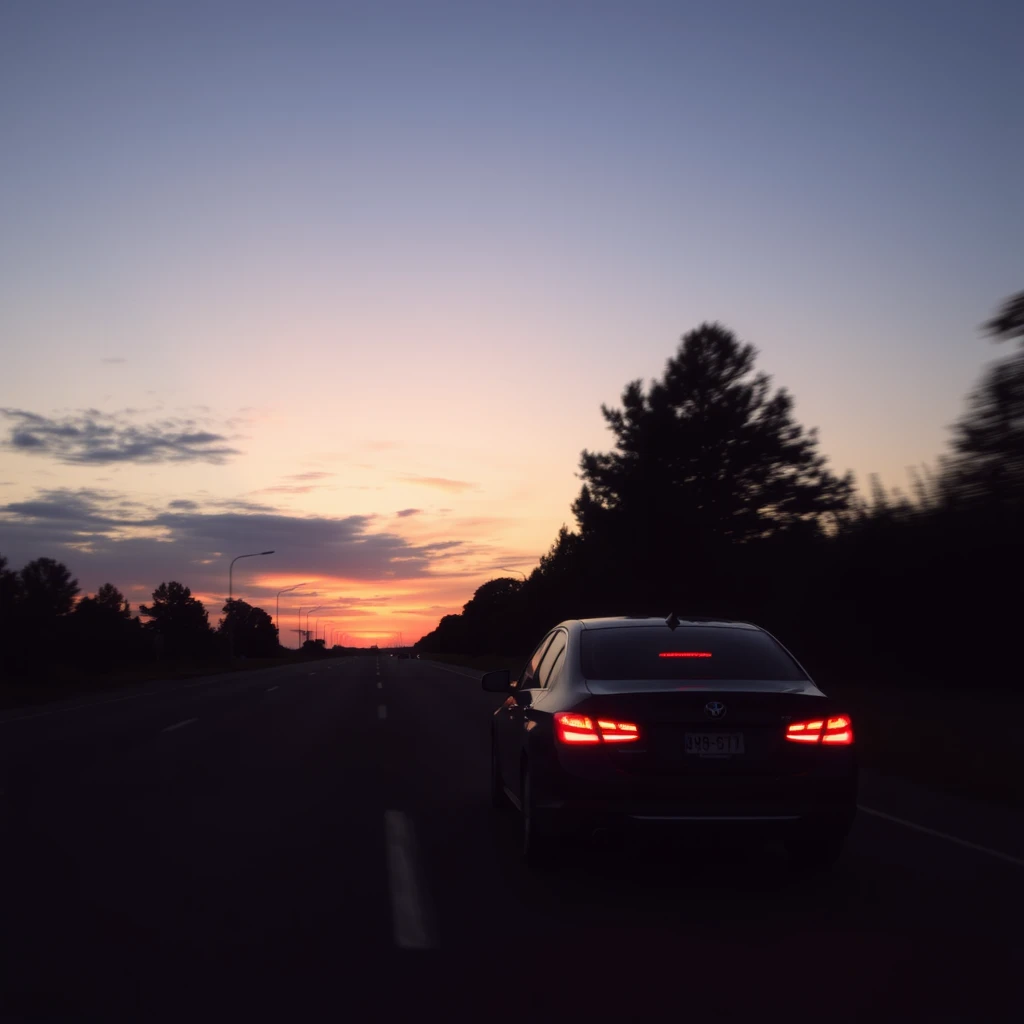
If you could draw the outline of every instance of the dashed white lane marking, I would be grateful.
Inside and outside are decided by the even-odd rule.
[[[164,728],[161,732],[171,732],[189,725],[197,721],[197,718],[190,718],[171,725]]]
[[[398,947],[405,949],[429,949],[434,947],[435,941],[428,924],[422,889],[418,881],[415,833],[411,822],[405,813],[389,809],[384,815],[385,835],[391,899],[394,941]]]
[[[310,676],[314,676],[318,673],[314,672],[309,672],[308,675]]]
[[[279,687],[275,685],[275,686],[268,687],[266,692],[270,692],[275,690]]]
[[[1020,867],[1024,867],[1024,860],[1006,853],[915,823],[863,805],[857,805],[860,811],[950,842],[954,844],[986,854]]]
[[[382,685],[383,685],[381,681],[378,681],[376,685],[377,687],[377,689],[382,689]]]
[[[378,705],[378,718],[382,720],[386,719],[387,715],[387,709],[386,705]]]

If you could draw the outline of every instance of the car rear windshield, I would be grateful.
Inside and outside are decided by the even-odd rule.
[[[664,625],[585,630],[582,634],[581,652],[583,677],[595,680],[741,680],[796,681],[808,678],[790,656],[769,635],[756,630],[725,627],[680,627],[673,631]]]

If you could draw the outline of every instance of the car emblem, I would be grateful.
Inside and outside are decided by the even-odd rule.
[[[726,713],[726,708],[723,703],[716,701],[711,701],[706,704],[704,709],[706,714],[713,719],[721,719]]]

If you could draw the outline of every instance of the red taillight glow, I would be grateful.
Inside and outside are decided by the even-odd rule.
[[[712,657],[711,652],[693,651],[669,651],[665,652],[660,652],[658,656],[661,658],[708,658]]]
[[[594,721],[590,717],[571,712],[557,712],[554,716],[558,741],[568,744],[622,743],[639,740],[639,729],[635,723],[603,718]]]
[[[852,745],[854,740],[852,726],[849,716],[839,715],[825,720],[818,719],[792,723],[787,726],[786,737],[788,741],[804,743],[819,743],[834,745]]]

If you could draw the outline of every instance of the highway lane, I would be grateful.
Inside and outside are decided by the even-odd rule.
[[[160,1020],[246,1018],[393,1020],[416,1014],[454,1019],[615,1019],[652,1007],[674,1018],[696,1010],[719,1021],[775,1011],[833,1019],[1019,1019],[1011,984],[1023,966],[1024,868],[881,818],[861,815],[841,865],[823,879],[794,880],[778,852],[709,850],[678,854],[589,853],[570,871],[530,876],[518,861],[515,814],[492,813],[487,800],[488,717],[499,700],[456,671],[420,662],[369,657],[255,672],[125,701],[0,721],[0,805],[5,903],[2,925],[5,1010],[11,1019]]]

